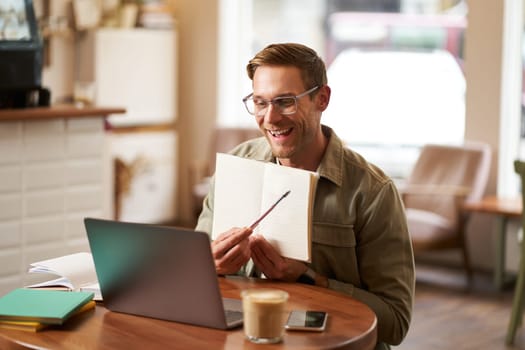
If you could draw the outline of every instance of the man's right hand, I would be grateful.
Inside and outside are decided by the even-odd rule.
[[[242,228],[233,228],[219,235],[211,244],[212,252],[215,263],[217,274],[231,274],[235,273],[249,260],[251,255],[248,238],[252,232],[252,229],[246,227]]]

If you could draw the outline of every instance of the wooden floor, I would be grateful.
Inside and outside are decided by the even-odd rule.
[[[418,266],[415,305],[411,327],[403,343],[393,348],[397,350],[472,349],[488,349],[492,350],[509,349],[525,349],[525,326],[519,327],[515,340],[514,346],[505,346],[505,338],[511,310],[513,291],[513,285],[509,286],[502,291],[497,290],[492,284],[491,275],[476,273],[472,287],[468,290],[463,272],[446,269],[441,269]]]

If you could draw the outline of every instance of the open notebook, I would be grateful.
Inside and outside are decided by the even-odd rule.
[[[237,299],[222,299],[211,250],[209,237],[207,233],[172,227],[87,218],[84,222],[104,303],[108,310],[208,327],[223,329],[233,328],[242,324],[242,308],[241,301]]]

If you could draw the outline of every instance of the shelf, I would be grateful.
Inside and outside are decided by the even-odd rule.
[[[0,109],[0,121],[25,120],[38,120],[62,118],[77,118],[82,117],[105,116],[112,114],[122,114],[127,111],[123,108],[101,107],[77,107],[73,105],[55,105],[57,106],[32,108],[12,109]]]

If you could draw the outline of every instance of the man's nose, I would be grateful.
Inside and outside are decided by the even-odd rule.
[[[271,103],[270,102],[267,109],[264,117],[266,122],[269,123],[274,123],[282,119],[282,116],[279,109],[275,104]]]

